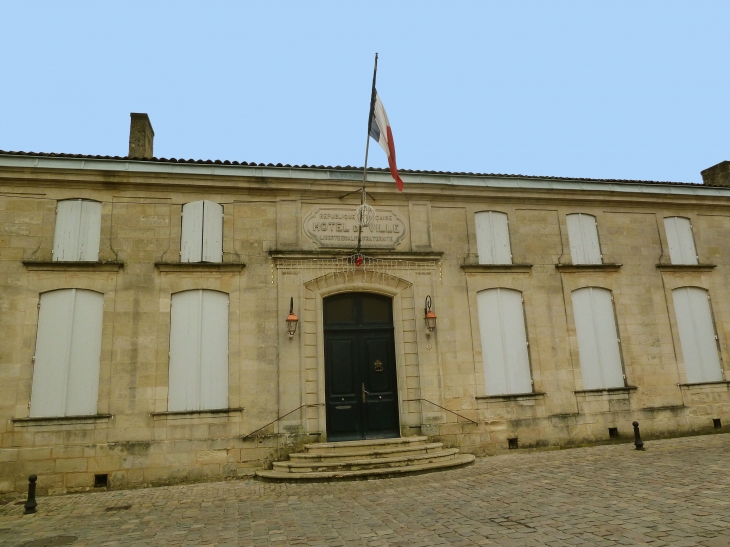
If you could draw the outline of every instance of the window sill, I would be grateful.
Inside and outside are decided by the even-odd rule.
[[[117,271],[124,266],[123,262],[110,261],[106,262],[92,261],[22,261],[23,265],[30,271],[89,271],[112,272]]]
[[[543,392],[531,392],[533,393],[510,394],[479,396],[475,397],[476,400],[496,401],[507,400],[511,400],[534,399],[544,397],[546,394]]]
[[[671,264],[657,264],[656,267],[659,271],[679,272],[686,271],[711,271],[717,266],[714,264],[699,264],[693,265]]]
[[[603,388],[599,389],[577,390],[572,391],[575,394],[590,394],[613,393],[628,393],[637,390],[637,386],[625,386],[623,387]]]
[[[108,414],[98,414],[96,415],[62,416],[50,417],[36,417],[14,418],[12,420],[13,424],[18,426],[27,425],[56,425],[71,424],[90,423],[112,419],[115,416]]]
[[[622,264],[610,263],[605,263],[601,264],[556,264],[555,267],[558,271],[565,272],[604,272],[606,271],[613,272],[617,271],[621,268]]]
[[[460,267],[466,273],[530,273],[533,266],[532,264],[465,264]]]
[[[710,382],[688,383],[683,383],[677,384],[678,387],[683,388],[699,387],[703,386],[722,385],[726,385],[726,386],[730,385],[730,381],[712,381]]]
[[[229,408],[219,409],[199,410],[177,411],[169,411],[155,412],[149,413],[150,417],[156,418],[177,417],[190,417],[210,415],[222,415],[220,414],[230,415],[243,412],[245,408],[242,407],[238,408]]]
[[[197,263],[180,263],[158,262],[154,266],[161,272],[184,272],[189,271],[220,272],[241,272],[245,267],[245,263],[207,263],[203,262]]]

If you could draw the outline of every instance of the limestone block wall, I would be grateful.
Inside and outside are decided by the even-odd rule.
[[[326,439],[321,312],[323,297],[343,291],[371,291],[393,296],[401,435],[425,434],[472,453],[492,453],[507,449],[507,439],[518,438],[520,446],[568,445],[608,440],[608,427],[629,436],[632,420],[639,420],[646,438],[713,431],[713,418],[730,425],[730,393],[727,382],[688,386],[671,290],[691,285],[709,290],[722,364],[730,360],[730,250],[724,243],[730,233],[730,201],[722,198],[558,190],[461,187],[415,184],[399,195],[390,185],[372,184],[375,207],[392,209],[408,224],[408,232],[395,249],[362,252],[395,260],[386,275],[365,271],[347,275],[313,269],[310,261],[351,253],[346,249],[322,249],[302,231],[303,217],[315,206],[357,207],[356,179],[327,184],[248,177],[186,176],[117,172],[82,172],[59,168],[42,171],[3,169],[0,177],[0,494],[21,491],[30,472],[40,475],[39,489],[53,493],[93,487],[95,475],[106,474],[112,488],[246,475],[306,443]],[[40,294],[60,288],[83,288],[104,293],[99,395],[96,416],[28,420]],[[229,408],[213,412],[167,413],[170,307],[172,294],[189,289],[213,289],[229,294]],[[522,292],[534,394],[487,396],[477,306],[477,292],[497,286]],[[613,391],[584,391],[571,292],[589,286],[609,289],[613,296],[627,388]],[[102,201],[100,261],[92,265],[52,263],[56,201],[72,197]],[[181,210],[184,203],[206,198],[224,205],[222,265],[180,265]],[[513,266],[478,268],[474,213],[490,209],[508,214]],[[565,215],[577,212],[596,216],[605,267],[573,268]],[[700,263],[699,267],[671,268],[663,219],[666,215],[691,218]],[[422,303],[429,294],[439,319],[435,333],[425,332]],[[290,340],[284,322],[292,298],[301,324]],[[311,264],[298,269],[290,266],[295,259]]]

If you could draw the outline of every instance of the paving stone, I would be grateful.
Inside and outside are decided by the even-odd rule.
[[[427,475],[345,483],[281,484],[244,480],[121,491],[107,491],[39,498],[38,514],[23,516],[23,507],[10,503],[0,507],[0,546],[14,547],[29,541],[60,535],[73,535],[79,538],[72,547],[129,546],[308,546],[335,547],[346,546],[397,547],[485,545],[527,547],[589,545],[594,547],[626,545],[730,547],[730,476],[726,472],[730,434],[647,442],[647,451],[638,458],[630,445],[613,445],[557,451],[522,451],[478,460],[472,467]],[[107,512],[106,507],[132,507]]]

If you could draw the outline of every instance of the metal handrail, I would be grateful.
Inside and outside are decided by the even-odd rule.
[[[285,417],[305,407],[311,407],[322,406],[324,403],[320,403],[316,404],[304,404],[297,408],[281,416],[261,427],[253,431],[248,434],[241,437],[242,440],[245,439],[273,424]]]
[[[466,420],[478,425],[478,422],[444,407],[424,398],[419,398],[415,399],[411,399],[402,401],[405,402],[424,401],[453,414]]]

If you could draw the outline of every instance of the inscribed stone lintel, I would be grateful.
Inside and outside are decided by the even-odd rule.
[[[358,225],[355,215],[355,207],[329,206],[315,206],[304,219],[303,224],[304,233],[319,247],[339,248],[346,247],[356,247],[358,240]],[[391,208],[377,208],[375,222],[362,229],[361,243],[363,248],[394,249],[405,238],[407,231],[407,223]]]

